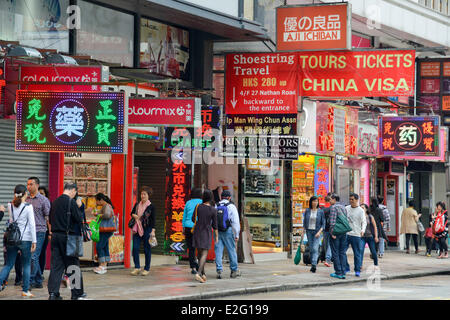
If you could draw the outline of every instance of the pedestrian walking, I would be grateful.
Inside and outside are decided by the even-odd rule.
[[[114,219],[114,207],[109,197],[101,193],[97,193],[95,197],[97,206],[101,206],[100,211],[94,213],[95,216],[100,216],[101,221],[99,228],[100,238],[96,245],[97,254],[98,258],[99,266],[93,269],[94,272],[98,274],[105,274],[107,271],[107,265],[110,261],[109,246],[109,240],[110,238],[116,230]]]
[[[383,204],[384,198],[380,196],[378,197],[379,207],[382,211],[384,219],[383,224],[383,229],[384,233],[387,237],[387,233],[391,231],[390,228],[390,215],[386,205]],[[379,252],[378,256],[379,258],[383,258],[385,250],[385,246],[387,243],[387,238],[386,239],[381,237],[380,239],[379,237],[379,242],[378,246],[379,248]]]
[[[44,280],[44,272],[46,264],[47,252],[48,243],[50,238],[50,229],[49,219],[47,219],[47,231],[45,237],[44,244],[43,242],[41,253],[39,257],[39,262],[41,273],[42,280]],[[40,194],[44,196],[50,201],[48,189],[47,188],[43,186],[39,186],[38,190]]]
[[[343,204],[339,202],[340,198],[338,195],[333,193],[330,197],[330,202],[331,206],[330,211],[330,229],[331,239],[330,243],[331,247],[333,260],[333,264],[335,272],[330,275],[332,277],[341,279],[345,279],[346,258],[346,233],[336,235],[333,233],[335,228],[338,217],[341,216],[347,218],[347,211]]]
[[[376,249],[376,243],[379,243],[378,232],[376,222],[373,216],[370,212],[369,207],[365,204],[361,204],[361,208],[363,209],[365,216],[367,224],[366,228],[362,238],[361,237],[362,243],[362,249],[364,250],[366,244],[368,244],[369,249],[374,261],[374,265],[378,267],[378,259]],[[363,264],[364,252],[363,252],[361,261],[361,265]]]
[[[378,238],[381,239],[387,239],[387,237],[384,231],[384,224],[385,220],[384,216],[383,211],[379,206],[379,203],[377,198],[373,197],[371,199],[370,212],[372,216],[373,216],[375,220],[378,233]],[[377,251],[380,252],[380,241],[377,246]]]
[[[363,259],[364,249],[361,238],[364,236],[365,230],[367,225],[366,218],[364,211],[359,205],[359,196],[353,192],[349,196],[350,205],[346,206],[347,214],[348,221],[352,231],[347,233],[347,237],[346,252],[351,244],[354,257],[354,266],[355,276],[360,277],[361,268]],[[351,270],[346,257],[345,263],[346,267],[345,272],[349,272]]]
[[[433,222],[433,226],[432,231],[434,232],[434,236],[438,243],[439,247],[440,255],[436,258],[440,259],[444,258],[448,258],[448,247],[447,243],[448,233],[448,215],[445,204],[444,202],[438,202],[436,205],[436,216]]]
[[[38,191],[40,183],[39,177],[29,177],[27,183],[27,189],[29,193],[29,196],[26,201],[32,205],[35,217],[36,229],[36,237],[37,241],[36,248],[32,255],[31,266],[30,284],[33,289],[42,289],[43,287],[42,271],[39,262],[39,258],[46,238],[50,209],[50,201]]]
[[[406,253],[409,254],[410,252],[409,245],[410,247],[410,242],[411,236],[414,242],[415,250],[416,255],[419,251],[418,246],[418,230],[417,223],[421,215],[417,213],[417,212],[414,208],[414,200],[410,200],[408,203],[409,207],[403,210],[401,218],[401,223],[400,234],[406,234]]]
[[[221,200],[216,207],[217,213],[218,239],[215,243],[215,259],[217,276],[218,280],[222,278],[223,267],[222,262],[224,247],[227,249],[229,260],[230,258],[230,271],[231,269],[230,277],[233,278],[240,276],[240,271],[238,268],[238,263],[237,252],[236,250],[240,232],[240,225],[239,214],[235,204],[231,202],[231,192],[225,189],[221,194]]]
[[[35,218],[32,206],[26,203],[27,194],[27,190],[24,185],[18,184],[14,190],[14,200],[8,206],[10,216],[9,221],[10,224],[17,223],[20,233],[20,243],[12,244],[7,244],[7,256],[6,263],[0,273],[0,282],[2,285],[0,292],[5,289],[5,282],[8,278],[11,270],[15,262],[19,249],[21,252],[21,260],[23,268],[22,297],[29,298],[35,297],[30,291],[31,254],[36,250],[36,242],[37,244],[36,233]]]
[[[197,205],[193,215],[194,227],[192,228],[193,234],[193,246],[198,250],[199,268],[197,273],[195,276],[195,280],[202,283],[206,282],[205,267],[208,251],[210,249],[212,241],[212,229],[215,229],[215,242],[217,243],[219,239],[217,223],[217,211],[214,206],[215,206],[213,193],[209,190],[205,190],[203,194],[202,204]]]
[[[194,225],[192,219],[195,209],[197,205],[202,203],[202,199],[203,193],[200,188],[194,188],[191,192],[191,198],[188,202],[187,200],[184,210],[183,218],[182,223],[183,229],[183,233],[185,236],[189,257],[189,262],[191,270],[191,274],[197,274],[198,268],[198,262],[196,258],[195,252],[195,248],[194,248],[192,243],[193,237],[191,230]]]
[[[73,201],[77,192],[77,186],[73,183],[65,183],[63,193],[52,203],[50,216],[51,232],[51,265],[48,283],[49,300],[63,300],[59,293],[61,280],[66,270],[73,270],[74,274],[73,285],[71,285],[71,300],[83,300],[86,296],[84,289],[82,273],[80,268],[79,257],[67,256],[67,247],[68,235],[77,235],[81,236],[81,225],[83,222],[83,218],[76,201]]]
[[[138,275],[147,276],[149,273],[151,262],[151,246],[149,240],[155,237],[155,232],[156,212],[155,208],[151,202],[150,199],[153,193],[152,189],[146,186],[142,187],[140,192],[141,200],[137,203],[135,205],[131,213],[132,219],[134,219],[133,234],[133,259],[135,268],[130,274],[136,276]],[[145,258],[145,263],[144,270],[141,270],[140,263],[140,248],[141,242],[143,242]]]
[[[323,210],[325,218],[325,228],[323,234],[323,243],[322,250],[324,250],[325,261],[324,264],[327,267],[331,267],[332,259],[332,253],[330,243],[331,234],[330,233],[330,224],[329,220],[330,208],[330,203],[329,205],[331,193],[328,193],[326,197],[325,196],[325,201],[328,205],[323,208]]]
[[[320,236],[325,228],[325,216],[323,210],[319,206],[319,201],[316,196],[312,196],[309,201],[309,208],[306,209],[304,215],[304,229],[305,227],[311,258],[311,267],[310,271],[314,273],[316,272],[317,264],[319,256]]]

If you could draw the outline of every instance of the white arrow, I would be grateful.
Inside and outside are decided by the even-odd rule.
[[[184,251],[183,245],[185,244],[181,242],[177,243],[172,243],[170,247],[174,250],[177,251]]]
[[[233,87],[233,100],[231,100],[231,105],[232,103],[233,109],[234,109],[237,103],[237,100],[235,98],[235,87]]]

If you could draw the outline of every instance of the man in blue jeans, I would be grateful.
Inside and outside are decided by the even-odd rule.
[[[32,253],[30,282],[31,288],[35,288],[39,289],[43,288],[42,281],[42,273],[40,268],[39,259],[46,236],[47,228],[47,222],[49,218],[50,210],[50,202],[46,197],[40,194],[38,190],[40,182],[39,178],[35,177],[30,177],[27,182],[27,189],[29,193],[29,197],[27,198],[26,202],[32,205],[34,213],[36,226],[36,237],[37,241],[36,246],[36,250]]]
[[[343,215],[347,216],[347,212],[343,204],[339,202],[340,198],[338,195],[333,193],[330,197],[330,205],[331,203],[329,219],[330,223],[330,229],[331,239],[330,244],[332,252],[333,265],[335,270],[336,271],[329,276],[340,279],[345,279],[346,249],[346,234],[338,235],[333,235],[334,228],[336,224],[336,220],[338,215]]]
[[[360,275],[362,264],[364,252],[364,247],[361,239],[364,235],[367,224],[364,210],[359,206],[359,197],[356,193],[351,193],[349,197],[350,204],[346,207],[349,224],[352,229],[353,230],[347,233],[347,242],[346,251],[351,244],[354,255],[355,276],[360,277]],[[345,262],[346,266],[345,272],[350,271],[350,267],[346,258]]]
[[[222,209],[227,211],[228,219],[229,222],[225,221],[218,221],[219,240],[215,245],[215,257],[217,276],[218,280],[222,278],[223,265],[222,264],[223,253],[224,247],[226,247],[230,261],[230,266],[231,272],[230,277],[235,278],[240,275],[240,271],[238,269],[237,253],[236,249],[239,238],[240,228],[239,214],[235,205],[230,202],[231,198],[231,194],[227,189],[221,193],[221,200],[217,206],[218,210]],[[223,226],[219,226],[220,223]]]

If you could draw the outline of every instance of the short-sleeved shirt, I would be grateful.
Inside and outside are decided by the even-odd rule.
[[[44,196],[38,192],[34,197],[29,196],[26,200],[26,202],[32,205],[35,217],[36,232],[47,232],[47,224],[46,219],[50,214],[50,201]]]

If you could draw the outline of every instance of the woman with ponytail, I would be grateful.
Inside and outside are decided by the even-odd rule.
[[[27,195],[27,190],[25,185],[16,185],[14,192],[14,199],[8,207],[10,214],[9,224],[10,223],[16,222],[20,230],[21,238],[21,244],[7,247],[7,259],[6,264],[0,273],[0,282],[2,285],[0,292],[5,288],[4,282],[8,279],[10,272],[15,263],[18,252],[20,249],[23,268],[23,287],[22,297],[26,297],[30,298],[35,296],[29,291],[30,286],[31,254],[36,250],[36,231],[33,207],[25,202]]]
[[[98,193],[95,197],[96,198],[97,206],[101,206],[100,211],[94,213],[95,216],[100,215],[101,219],[99,231],[100,231],[100,238],[96,246],[98,257],[99,266],[96,268],[94,268],[94,272],[98,274],[103,274],[107,272],[107,263],[110,262],[109,245],[109,239],[113,234],[116,230],[114,219],[113,205],[109,197],[102,193]]]

